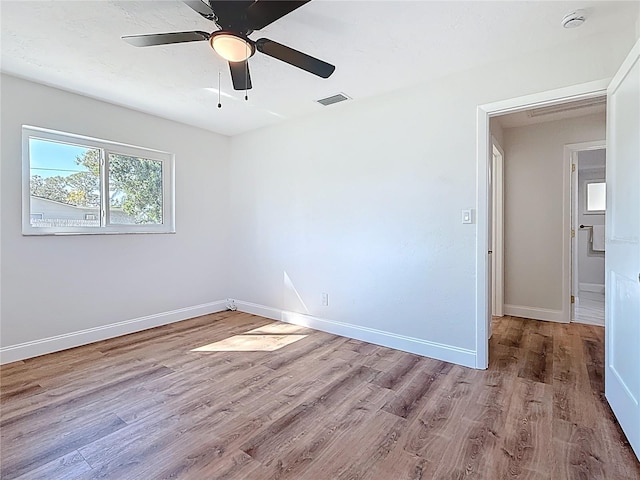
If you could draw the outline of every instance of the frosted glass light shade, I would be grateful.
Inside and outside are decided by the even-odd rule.
[[[254,47],[246,40],[241,37],[232,34],[224,33],[211,35],[210,41],[212,48],[224,59],[231,62],[237,62],[244,61],[252,55],[254,51]]]

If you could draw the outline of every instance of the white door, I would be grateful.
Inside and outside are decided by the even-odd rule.
[[[605,395],[636,454],[640,459],[640,130],[640,44],[639,40],[612,81],[607,91],[607,173],[606,256],[605,272],[606,276],[605,355]]]

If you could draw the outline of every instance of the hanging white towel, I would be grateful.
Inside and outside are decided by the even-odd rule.
[[[595,225],[593,226],[591,242],[592,240],[592,250],[599,252],[605,252],[605,225]]]

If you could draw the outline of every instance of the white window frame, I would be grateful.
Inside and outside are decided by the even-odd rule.
[[[605,184],[605,190],[606,188],[606,179],[587,179],[584,184],[584,204],[583,209],[584,207],[583,213],[586,215],[600,215],[605,214],[606,210],[588,210],[589,200],[589,190],[588,186],[591,184],[597,184],[601,183]]]
[[[175,233],[175,193],[174,189],[175,179],[175,161],[174,154],[157,150],[42,128],[26,125],[22,125],[22,162],[23,170],[22,181],[22,235],[85,235],[151,233]],[[31,172],[29,142],[29,138],[33,138],[100,149],[102,153],[100,178],[101,192],[101,215],[104,215],[100,227],[32,227],[30,220],[31,200],[30,180]],[[107,192],[109,188],[108,180],[109,154],[119,154],[162,162],[162,183],[163,201],[162,224],[142,224],[138,225],[109,223],[109,205]]]

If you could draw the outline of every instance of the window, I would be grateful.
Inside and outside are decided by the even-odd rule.
[[[102,140],[33,127],[23,126],[23,235],[130,233],[171,233],[175,231],[173,213],[174,157],[169,153]]]
[[[606,183],[603,181],[591,181],[586,183],[586,207],[585,214],[601,214],[605,213],[606,207]]]

